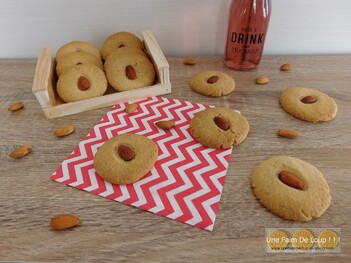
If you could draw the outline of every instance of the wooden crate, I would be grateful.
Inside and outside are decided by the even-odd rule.
[[[148,54],[155,67],[157,76],[157,80],[154,85],[127,91],[117,92],[110,87],[108,89],[105,95],[98,97],[74,102],[66,103],[59,98],[56,92],[56,86],[57,78],[55,70],[55,60],[52,55],[52,52],[50,48],[42,48],[39,53],[32,89],[33,92],[41,106],[46,118],[50,119],[95,109],[113,105],[120,102],[144,98],[150,96],[154,96],[171,93],[171,87],[169,71],[169,65],[163,53],[156,40],[150,31],[142,31],[142,38],[146,51]]]

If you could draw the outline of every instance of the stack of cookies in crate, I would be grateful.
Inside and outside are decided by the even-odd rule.
[[[161,95],[171,93],[171,87],[168,62],[156,40],[150,31],[141,31],[142,39],[129,32],[117,32],[107,37],[103,43],[101,49],[86,41],[73,41],[63,45],[57,51],[54,60],[50,48],[42,48],[39,53],[32,91],[37,98],[45,115],[49,119],[55,118],[104,107],[113,105],[120,102]]]
[[[143,49],[143,43],[138,37],[131,33],[127,32],[118,32],[108,37],[104,42],[101,51],[95,46],[90,43],[82,41],[73,41],[62,46],[56,53],[56,73],[58,77],[57,88],[57,92],[60,98],[65,102],[72,102],[91,98],[101,96],[107,91],[108,83],[115,91],[123,91],[152,85],[155,80],[155,69],[147,54]]]

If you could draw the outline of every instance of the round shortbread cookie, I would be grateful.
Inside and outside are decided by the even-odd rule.
[[[151,170],[158,158],[158,148],[155,142],[141,135],[131,134],[124,134],[113,137],[106,142],[99,148],[94,157],[94,166],[97,172],[102,178],[111,183],[118,184],[129,184],[138,180],[147,174]],[[127,161],[122,158],[119,153],[119,148],[121,145],[126,146],[132,150],[135,156],[131,160]]]
[[[96,56],[101,59],[101,55],[99,49],[91,43],[83,41],[72,41],[60,47],[56,53],[56,60],[58,63],[60,59],[65,55],[69,53],[78,52],[79,52],[83,51],[91,54]]]
[[[329,121],[333,119],[336,115],[337,111],[337,105],[333,99],[324,93],[310,88],[298,87],[292,87],[283,91],[280,97],[280,104],[283,109],[288,113],[293,116],[301,120],[312,122]]]
[[[153,65],[148,58],[141,55],[135,54],[125,54],[117,57],[113,57],[105,66],[106,76],[110,85],[117,91],[131,90],[132,89],[149,86],[153,84],[155,79],[155,70]],[[128,68],[129,71],[133,71],[132,74],[128,73]]]
[[[209,108],[195,114],[190,123],[190,132],[194,139],[203,145],[207,146],[212,148],[221,149],[229,148],[235,145],[237,145],[244,141],[248,134],[249,130],[249,124],[245,117],[238,113],[230,109],[222,108]],[[221,126],[228,126],[225,130],[219,127],[218,124]]]
[[[230,76],[222,72],[218,71],[203,71],[193,75],[190,81],[190,87],[196,92],[203,95],[215,97],[218,97],[227,95],[234,91],[235,87],[235,83],[234,79]]]
[[[113,61],[126,54],[130,54],[131,55],[136,54],[146,57],[144,58],[149,58],[148,56],[143,50],[135,48],[126,47],[122,47],[120,48],[115,50],[111,53],[109,54],[104,63],[104,66],[107,67],[111,60],[112,61]]]
[[[69,69],[63,72],[60,76],[57,83],[57,92],[61,99],[66,102],[71,102],[101,96],[104,94],[107,89],[107,80],[103,70],[102,70],[96,66],[88,64],[80,64]]]
[[[251,184],[254,192],[259,201],[269,210],[275,214],[286,219],[297,221],[309,221],[314,218],[318,218],[326,211],[330,204],[331,198],[328,185],[322,173],[315,167],[309,163],[299,159],[287,156],[276,156],[262,162],[255,167],[252,175]],[[288,185],[280,179],[281,172],[288,172],[298,179],[299,183],[302,181],[303,188],[299,189]],[[297,180],[292,178],[288,180],[293,182]]]
[[[80,64],[89,64],[94,65],[98,67],[103,70],[103,65],[102,60],[98,57],[89,53],[82,51],[80,52],[75,52],[69,53],[61,57],[61,58],[57,63],[56,68],[56,72],[58,76],[60,76],[62,72],[70,68]]]
[[[104,60],[115,50],[124,47],[128,47],[132,48],[143,49],[143,45],[141,41],[138,37],[131,33],[127,32],[118,32],[114,34],[113,34],[106,38],[101,49],[101,53]]]

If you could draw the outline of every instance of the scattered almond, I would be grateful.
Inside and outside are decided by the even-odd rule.
[[[269,78],[265,76],[260,76],[256,78],[256,83],[262,85],[269,83]]]
[[[159,121],[155,123],[156,126],[160,128],[165,130],[173,128],[175,124],[173,121],[167,120],[162,120],[164,121]]]
[[[194,58],[186,58],[185,60],[184,58],[183,64],[188,65],[193,65],[197,64],[197,60]]]
[[[301,101],[302,103],[309,104],[315,103],[317,101],[317,97],[313,96],[307,96],[301,99]]]
[[[89,89],[90,88],[90,84],[89,80],[85,77],[84,76],[80,76],[78,80],[78,87],[81,91],[85,91]]]
[[[300,190],[304,190],[305,188],[303,181],[301,179],[294,175],[289,172],[285,171],[281,171],[279,174],[279,179],[285,184],[293,188]]]
[[[8,111],[12,111],[13,112],[21,109],[24,108],[24,104],[21,102],[17,102],[12,104],[8,107]]]
[[[221,117],[217,116],[214,119],[215,124],[221,129],[225,131],[227,131],[230,127],[230,123],[225,119]]]
[[[208,78],[207,83],[212,84],[218,81],[219,77],[218,79],[218,76],[212,76]]]
[[[16,159],[21,158],[25,156],[30,153],[32,149],[31,150],[31,146],[26,144],[26,145],[21,146],[13,150],[13,151],[8,155],[12,158]]]
[[[138,104],[134,103],[130,104],[129,104],[125,107],[124,111],[129,114],[135,112],[137,110],[138,106]]]
[[[288,63],[284,64],[283,64],[280,66],[280,70],[283,71],[290,71],[292,69],[292,65]]]
[[[53,134],[54,134],[54,136],[58,137],[62,137],[67,136],[73,133],[75,129],[76,128],[72,125],[66,125],[62,127],[57,129]]]
[[[117,150],[120,157],[125,161],[132,161],[130,160],[134,159],[135,155],[134,151],[129,147],[125,145],[120,145]]]
[[[279,136],[289,138],[294,138],[298,137],[300,133],[299,132],[299,131],[293,129],[289,129],[283,128],[284,129],[279,129],[277,133],[278,133]]]
[[[62,230],[70,228],[75,226],[79,224],[80,223],[80,219],[78,217],[68,214],[59,214],[61,215],[56,215],[55,217],[51,219],[50,225],[51,229],[56,230]]]
[[[127,65],[125,71],[125,73],[129,80],[134,80],[138,77],[137,76],[136,72],[133,66],[129,65]]]

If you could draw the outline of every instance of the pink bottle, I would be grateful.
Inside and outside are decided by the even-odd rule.
[[[225,65],[235,70],[249,70],[257,68],[262,56],[263,49],[270,18],[271,10],[271,5],[270,0],[232,0],[230,8],[225,56]]]

